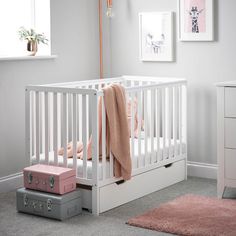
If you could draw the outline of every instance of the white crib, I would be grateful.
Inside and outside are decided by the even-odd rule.
[[[67,166],[76,169],[77,182],[82,192],[83,208],[90,210],[96,215],[123,204],[186,179],[187,173],[186,167],[187,157],[186,117],[187,89],[185,79],[175,78],[164,78],[129,76],[123,76],[118,78],[51,84],[26,87],[26,152],[31,164],[41,163],[53,165]],[[132,179],[124,182],[122,178],[116,179],[113,174],[113,162],[114,158],[111,153],[108,161],[106,154],[106,132],[105,128],[106,120],[102,87],[112,83],[119,83],[125,87],[128,100],[132,103],[136,100],[138,105],[137,109],[138,121],[138,138],[134,138],[134,107],[131,105],[131,132],[130,143],[132,163]],[[66,150],[67,143],[71,141],[76,148],[76,140],[81,140],[86,148],[90,135],[92,135],[92,161],[88,160],[84,151],[83,160],[77,159],[75,148],[73,152],[73,158],[68,159],[65,151],[63,156],[58,156],[58,149],[62,147]],[[100,96],[102,100],[102,156],[99,157],[98,122],[98,101]],[[144,123],[144,130],[141,124]]]

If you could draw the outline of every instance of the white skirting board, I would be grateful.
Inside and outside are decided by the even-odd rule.
[[[0,193],[12,191],[17,189],[23,186],[23,175],[21,171],[20,173],[16,173],[8,176],[2,177],[0,179]]]
[[[188,176],[198,177],[203,178],[213,179],[217,179],[217,175],[218,165],[204,163],[194,162],[188,162],[187,166],[187,170]]]

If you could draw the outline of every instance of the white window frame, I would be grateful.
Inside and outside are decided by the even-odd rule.
[[[9,55],[3,56],[4,55],[0,55],[0,61],[7,60],[20,60],[39,59],[48,59],[52,58],[52,59],[57,57],[57,55],[52,55],[51,52],[51,24],[50,9],[51,3],[50,5],[51,0],[49,0],[49,14],[48,18],[49,22],[48,27],[48,32],[45,36],[49,39],[47,47],[48,47],[47,52],[42,54],[40,52],[33,57],[29,57],[29,56],[23,54],[23,51],[22,54],[24,55],[20,55],[16,53],[15,55],[9,52]],[[37,27],[36,22],[37,22],[36,7],[36,1],[38,0],[32,0],[30,1],[31,5],[31,15],[29,25],[31,25],[31,28],[35,28],[34,29]],[[38,32],[37,29],[36,30],[36,32]],[[39,47],[42,45],[41,43]],[[41,33],[40,31],[39,33]]]

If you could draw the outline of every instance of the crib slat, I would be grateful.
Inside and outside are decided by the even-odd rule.
[[[30,92],[26,91],[30,94],[27,95],[26,93],[26,96],[28,100],[28,103],[26,100],[26,108],[27,110],[27,105],[29,108],[29,115],[28,113],[29,117],[28,118],[29,120],[26,120],[26,124],[29,123],[29,130],[26,130],[26,135],[27,137],[27,132],[29,132],[29,137],[28,144],[27,144],[29,148],[30,162],[33,155],[34,149],[34,115],[33,117],[34,111],[34,93],[29,91]],[[26,115],[27,115],[27,111],[26,111]],[[27,138],[26,136],[26,140],[27,142]],[[27,117],[25,118],[27,119]],[[27,148],[26,149],[27,151]]]
[[[68,138],[67,140],[68,135],[67,132],[68,134],[67,125],[67,110],[68,112],[67,105],[67,94],[65,93],[63,93],[63,101],[62,118],[62,142],[64,151],[63,160],[63,164],[66,168],[67,166],[67,148]]]
[[[25,146],[26,150],[25,152],[27,159],[28,157],[30,161],[31,159],[31,145],[32,147],[31,142],[31,112],[31,96],[30,91],[26,89],[25,92]]]
[[[76,177],[77,175],[77,96],[78,95],[74,94],[72,96],[72,137],[73,153],[73,167],[76,171]]]
[[[146,166],[148,162],[148,111],[147,106],[148,108],[147,99],[147,92],[148,91],[144,90],[144,145],[145,155],[144,162],[144,166]]]
[[[54,124],[53,119],[53,101],[54,95],[53,93],[49,93],[49,121],[50,125],[49,134],[49,152],[53,151],[53,131],[54,127],[53,122]]]
[[[78,100],[79,104],[79,117],[78,122],[79,120],[79,126],[78,124],[79,128],[79,140],[82,140],[82,132],[83,134],[82,129],[82,113],[83,115],[82,108],[82,95],[77,96],[80,98],[78,98],[79,102]]]
[[[62,146],[61,134],[62,130],[61,127],[62,129],[62,94],[58,93],[57,96],[57,102],[58,100],[57,104],[58,108],[57,106],[57,119],[58,117],[57,125],[58,123],[57,130],[57,143],[59,148],[63,147]]]
[[[177,155],[177,117],[178,119],[177,115],[178,103],[177,91],[177,87],[175,85],[174,90],[174,103],[173,114],[174,112],[173,117],[173,131],[174,147],[174,157],[178,156]]]
[[[166,106],[165,108],[166,102],[166,88],[164,88],[166,87],[162,88],[162,134],[163,140],[162,155],[162,160],[165,159],[166,147]]]
[[[82,136],[83,144],[83,178],[87,178],[87,146],[87,97],[88,96],[84,95],[82,97],[82,128],[83,138]]]
[[[154,155],[154,109],[155,105],[154,101],[155,103],[154,96],[154,91],[152,88],[151,93],[151,104],[150,108],[151,106],[150,117],[150,133],[151,149],[151,164],[155,163],[154,162],[154,158],[155,160]]]
[[[44,112],[45,128],[45,163],[48,164],[49,164],[49,134],[48,129],[49,131],[48,112],[48,94],[49,93],[45,92],[44,97],[44,110],[45,108]]]
[[[69,140],[73,140],[73,113],[74,115],[73,107],[74,109],[73,104],[73,95],[75,94],[71,94],[69,95],[70,99],[70,103],[69,101],[70,108],[69,119],[70,117],[70,122],[68,122],[69,124]]]
[[[172,117],[173,101],[173,87],[169,86],[171,87],[168,87],[169,92],[169,96],[168,113],[168,158],[171,158],[172,153],[171,138],[172,122]]]
[[[33,107],[32,111],[33,127],[32,126],[33,130],[33,141],[32,139],[33,147],[33,155],[36,156],[36,93],[34,90],[32,93],[32,109]]]
[[[179,142],[180,140],[179,154],[182,155],[182,114],[183,110],[182,109],[182,87],[180,84],[179,91]]]
[[[114,172],[113,168],[114,164],[114,157],[112,153],[110,151],[110,178],[113,178],[114,176]]]
[[[40,118],[39,123],[40,135],[39,133],[40,137],[40,154],[41,152],[44,156],[44,162],[45,160],[45,128],[44,111],[44,94],[45,93],[41,92],[39,94],[39,110],[40,112],[39,111]]]
[[[137,166],[138,168],[142,166],[141,151],[141,134],[142,118],[142,91],[139,91],[138,94],[138,151]]]
[[[87,122],[86,120],[87,126],[86,130],[87,136],[88,139],[89,137],[89,96],[87,96],[86,109],[86,116]],[[88,86],[87,87],[88,89]]]
[[[79,137],[79,132],[80,134],[79,129],[79,122],[80,124],[79,116],[79,108],[80,110],[79,103],[79,94],[77,94],[76,99],[77,106],[76,109],[77,125],[77,129],[76,130],[77,134],[76,135],[78,140],[81,141],[81,139]]]
[[[134,114],[135,116],[134,111],[134,105],[135,107],[134,100],[134,93],[131,93],[131,102],[130,100],[131,104],[131,127],[130,125],[131,129],[131,160],[134,161]]]
[[[58,109],[57,98],[57,93],[54,93],[53,96],[53,144],[54,158],[54,162],[57,166],[58,164],[58,154],[57,156],[58,148],[58,142],[57,138],[58,132],[58,114],[57,107]]]
[[[35,102],[36,110],[35,108],[36,112],[36,132],[35,130],[36,136],[36,163],[39,163],[40,155],[40,131],[39,133],[40,127],[39,118],[40,114],[39,103],[39,92],[36,92],[35,95]]]
[[[156,110],[155,108],[156,112],[156,137],[157,147],[156,160],[157,162],[160,161],[160,119],[161,113],[160,104],[161,106],[160,99],[160,91],[158,88],[156,91]]]
[[[66,119],[67,133],[66,135],[68,136],[66,138],[68,143],[69,138],[69,102],[70,98],[69,94],[66,94],[67,99],[66,100],[66,105],[67,103],[66,108],[66,117],[67,115]]]
[[[102,161],[103,179],[104,181],[106,178],[106,116],[105,111],[104,96],[101,97],[102,101]]]

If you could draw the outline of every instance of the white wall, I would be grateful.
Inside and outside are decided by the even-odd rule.
[[[98,27],[97,0],[51,0],[51,10],[52,50],[53,54],[58,54],[58,58],[54,60],[26,61],[0,61],[0,177],[9,175],[20,171],[30,162],[25,158],[24,143],[24,87],[28,84],[36,84],[98,78],[99,74],[99,54]]]
[[[236,0],[215,0],[215,42],[180,42],[175,40],[175,45],[176,61],[167,63],[163,62],[143,62],[139,61],[139,37],[138,12],[159,11],[170,11],[177,12],[177,0],[113,0],[114,10],[115,17],[111,21],[111,29],[110,33],[112,53],[111,62],[111,75],[114,76],[125,74],[159,76],[178,76],[187,78],[188,83],[188,157],[190,161],[216,164],[216,90],[214,84],[219,81],[236,80],[236,62],[235,58],[236,48],[236,33],[235,28],[236,16],[235,12],[236,6]],[[175,16],[175,26],[176,24],[176,14]]]

